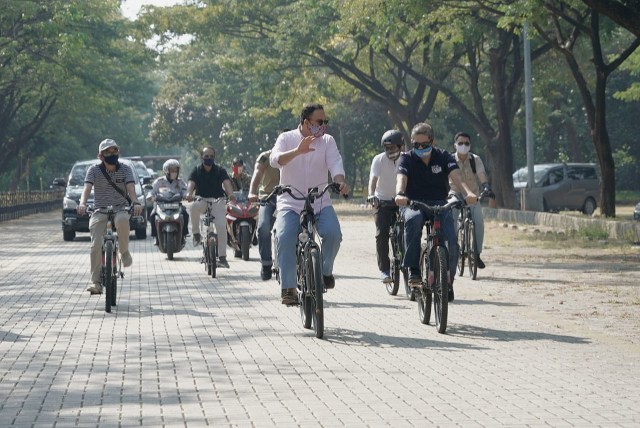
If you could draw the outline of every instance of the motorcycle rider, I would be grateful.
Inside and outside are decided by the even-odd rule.
[[[234,158],[232,164],[232,172],[231,181],[234,191],[240,191],[248,193],[250,188],[251,178],[248,174],[244,169],[244,161],[240,158]]]
[[[152,184],[152,188],[147,195],[147,201],[153,202],[158,195],[159,189],[163,188],[167,188],[174,194],[179,194],[184,199],[186,199],[187,193],[187,186],[185,182],[179,178],[180,164],[178,160],[174,159],[168,159],[163,165],[163,171],[165,175],[156,179]],[[158,246],[158,240],[156,226],[156,208],[155,206],[150,216],[151,228],[151,233],[154,240],[154,245]],[[182,234],[184,239],[188,234],[188,228],[189,216],[185,207],[181,206],[184,222]]]
[[[401,132],[397,130],[387,130],[381,138],[381,144],[384,150],[373,158],[370,172],[368,201],[373,202],[374,215],[376,230],[376,250],[378,267],[381,273],[381,279],[384,284],[393,282],[390,274],[389,243],[389,232],[393,219],[399,208],[395,206],[375,206],[376,201],[393,201],[395,194],[397,160],[401,153],[404,146],[404,140]]]

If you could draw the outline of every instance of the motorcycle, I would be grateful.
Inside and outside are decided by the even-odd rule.
[[[155,199],[155,207],[156,217],[155,219],[159,250],[163,253],[166,253],[169,260],[173,260],[174,254],[180,252],[184,247],[186,242],[183,236],[184,218],[182,212],[181,195],[161,188],[158,193]]]
[[[256,245],[257,241],[256,228],[259,205],[249,202],[246,193],[239,191],[234,192],[237,201],[227,203],[227,213],[226,217],[227,221],[228,245],[232,247],[236,258],[242,257],[243,260],[249,260],[249,251],[252,244]]]

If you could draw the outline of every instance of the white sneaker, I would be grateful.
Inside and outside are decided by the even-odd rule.
[[[129,251],[126,251],[126,252],[122,254],[122,260],[124,267],[130,267],[132,264],[132,257]]]
[[[102,294],[102,285],[99,283],[95,283],[86,290],[89,291],[91,295],[100,294]]]

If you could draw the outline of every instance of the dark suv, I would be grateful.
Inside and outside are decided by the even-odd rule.
[[[89,215],[81,216],[77,214],[76,209],[84,187],[84,180],[88,169],[91,165],[99,163],[98,159],[93,160],[79,161],[74,164],[68,177],[65,194],[63,201],[62,219],[63,239],[66,241],[72,241],[75,237],[77,232],[89,232]],[[120,162],[125,163],[133,169],[135,182],[135,188],[138,199],[144,208],[142,214],[144,218],[145,222],[139,222],[137,218],[132,215],[130,219],[130,228],[135,231],[135,235],[137,239],[145,239],[147,234],[146,225],[147,216],[146,201],[142,187],[143,183],[141,182],[134,166],[130,160],[121,159]],[[93,190],[87,202],[90,206],[93,202]],[[57,179],[53,184],[65,184],[63,180]]]

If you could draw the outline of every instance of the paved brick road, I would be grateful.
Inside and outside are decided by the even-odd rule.
[[[488,300],[479,285],[464,278],[456,282],[456,300],[450,308],[450,325],[446,336],[418,322],[415,304],[401,297],[389,297],[378,281],[374,254],[371,222],[343,219],[344,241],[336,268],[337,287],[326,295],[325,340],[314,339],[312,331],[302,329],[298,309],[281,306],[275,281],[261,282],[255,248],[250,261],[231,260],[230,270],[220,270],[217,280],[206,276],[197,251],[190,246],[170,262],[153,247],[150,240],[131,240],[135,266],[126,270],[117,307],[111,315],[103,312],[103,300],[84,291],[89,282],[88,235],[83,234],[73,243],[62,242],[58,213],[42,214],[0,224],[0,426],[278,426],[467,426],[640,426],[640,346],[565,326],[560,328],[530,307]]]

